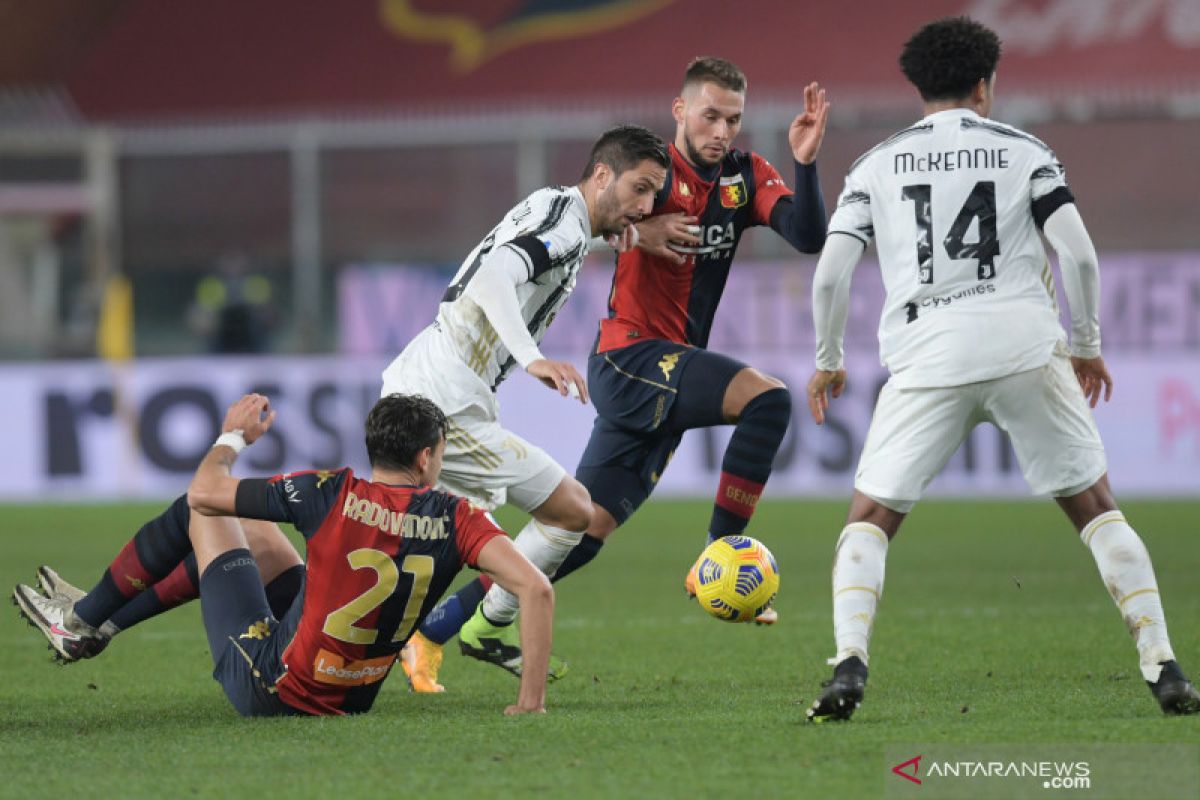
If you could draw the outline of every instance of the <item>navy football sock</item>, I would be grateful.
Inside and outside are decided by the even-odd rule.
[[[486,582],[481,578],[477,578],[464,586],[454,594],[444,600],[429,613],[419,630],[421,634],[432,642],[441,645],[453,638],[478,607],[491,584],[490,579]]]
[[[709,539],[743,533],[754,511],[770,473],[775,456],[787,430],[791,417],[791,398],[788,389],[780,387],[760,394],[747,403],[740,416],[723,458],[721,475],[709,528]]]
[[[157,615],[198,598],[199,594],[199,583],[194,551],[170,575],[154,584],[149,591],[142,592],[127,602],[112,615],[108,621],[119,630],[125,630]],[[297,565],[279,574],[264,588],[273,614],[278,619],[290,609],[303,583],[305,569],[303,565]]]
[[[551,580],[553,583],[558,581],[589,563],[598,553],[604,544],[604,540],[585,534],[580,541],[570,552]]]
[[[267,599],[274,617],[279,620],[289,611],[303,586],[306,573],[304,564],[298,564],[282,572],[264,587]]]
[[[127,602],[111,615],[109,621],[120,630],[125,630],[166,611],[195,599],[199,596],[199,583],[194,552],[188,554],[187,558],[166,577],[154,584],[149,591],[143,591]]]
[[[93,589],[75,605],[74,612],[82,620],[96,628],[105,622],[132,598],[170,574],[193,550],[188,534],[190,510],[184,494],[175,500],[162,514],[146,523],[122,549]]]

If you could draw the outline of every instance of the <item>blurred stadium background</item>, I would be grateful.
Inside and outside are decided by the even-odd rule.
[[[255,472],[362,462],[360,420],[378,392],[378,371],[433,315],[445,281],[466,253],[516,200],[542,184],[575,182],[591,141],[610,124],[634,120],[671,137],[670,105],[686,63],[697,54],[722,55],[741,65],[751,81],[740,147],[758,150],[790,176],[785,131],[809,79],[828,87],[834,111],[819,163],[826,202],[831,211],[845,170],[862,151],[919,116],[919,103],[894,64],[899,47],[915,26],[936,16],[965,12],[996,28],[1005,42],[995,116],[1045,138],[1061,158],[1102,258],[1105,352],[1116,379],[1115,402],[1097,411],[1119,494],[1196,496],[1200,468],[1200,7],[1196,0],[953,0],[784,3],[766,0],[370,0],[348,3],[0,0],[0,401],[5,457],[0,465],[0,500],[159,498],[178,491],[214,437],[225,405],[249,389],[269,392],[281,410],[277,434],[247,462]],[[768,230],[744,240],[712,344],[802,386],[811,366],[809,288],[815,257],[799,257]],[[869,260],[858,268],[849,340],[850,392],[821,431],[798,413],[772,482],[772,495],[846,497],[879,381],[874,332],[882,286]],[[591,414],[516,375],[501,392],[506,422],[573,468],[590,428]],[[980,430],[934,487],[937,494],[1025,497],[1026,490],[1002,437]],[[547,350],[582,367],[605,304],[612,257],[593,256],[577,293],[549,333]],[[663,493],[702,497],[711,493],[721,452],[721,433],[696,432],[663,480]],[[261,352],[216,356],[214,338],[221,316],[241,334],[220,347]]]

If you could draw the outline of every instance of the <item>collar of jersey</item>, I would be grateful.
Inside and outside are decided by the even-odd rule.
[[[968,116],[979,118],[979,116],[974,110],[966,108],[952,108],[930,114],[922,119],[920,123],[931,122],[935,122],[942,119],[958,118]]]
[[[586,201],[582,193],[577,185],[567,187],[567,193],[571,195],[575,206],[575,210],[576,214],[584,228],[585,236],[590,238],[591,234],[590,227],[590,219]]]
[[[699,172],[677,149],[672,142],[670,145],[671,153],[678,158],[678,163],[688,171],[690,177],[699,182],[710,185],[714,183],[721,174],[723,166],[723,160],[712,168],[712,178],[706,179]]]

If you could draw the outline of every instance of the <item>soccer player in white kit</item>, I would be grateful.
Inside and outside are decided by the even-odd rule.
[[[834,675],[807,713],[809,720],[848,719],[864,698],[871,628],[882,590],[888,544],[924,490],[976,425],[987,420],[1009,434],[1024,476],[1034,493],[1054,495],[1093,555],[1103,579],[1135,638],[1142,673],[1164,712],[1184,715],[1200,711],[1200,695],[1175,662],[1150,557],[1143,543],[1118,509],[1109,487],[1104,450],[1088,406],[1111,396],[1112,381],[1100,353],[1098,259],[1056,156],[1045,144],[1021,130],[989,120],[1000,42],[995,33],[967,17],[943,19],[924,26],[904,45],[899,64],[924,101],[924,118],[865,153],[849,170],[814,279],[813,314],[817,340],[816,370],[808,385],[809,408],[817,424],[845,384],[842,347],[852,271],[874,237],[887,296],[879,328],[881,359],[892,375],[880,394],[858,468],[847,523],[837,543],[833,572]],[[1071,315],[1070,347],[1058,317],[1052,277],[1038,230],[1056,249]]]
[[[540,448],[500,425],[497,386],[518,366],[560,394],[587,402],[586,382],[570,363],[546,359],[537,347],[549,325],[572,291],[583,259],[598,239],[629,237],[631,225],[650,212],[654,197],[664,184],[669,157],[663,140],[640,126],[619,126],[604,133],[594,146],[579,185],[540,189],[515,206],[466,258],[444,295],[435,321],[415,337],[383,373],[383,393],[420,394],[434,401],[448,417],[447,441],[439,485],[491,510],[508,501],[533,517],[514,540],[518,549],[549,576],[554,573],[591,523],[590,493]],[[472,619],[475,630],[470,655],[520,672],[520,649],[512,621],[517,613],[516,597],[494,586]],[[442,691],[435,679],[442,649],[416,635],[403,664],[416,691]],[[556,661],[551,671],[556,678],[564,665]]]

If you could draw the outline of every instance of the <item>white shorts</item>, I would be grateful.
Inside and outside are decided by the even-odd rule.
[[[1056,352],[1046,366],[997,379],[953,387],[897,389],[890,381],[881,391],[857,471],[854,488],[896,511],[906,514],[974,428],[981,422],[991,422],[1009,435],[1025,480],[1036,495],[1073,496],[1094,484],[1107,470],[1104,449],[1086,400],[1066,356]]]
[[[431,326],[417,336],[384,371],[381,397],[395,392],[424,395],[440,407],[448,417],[447,441],[439,487],[465,497],[490,510],[508,502],[529,514],[544,503],[566,475],[566,471],[543,450],[502,427],[499,420],[499,405],[494,393],[451,350],[440,332]]]

